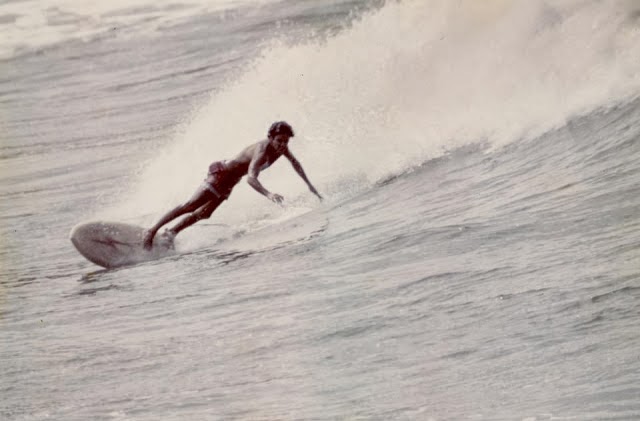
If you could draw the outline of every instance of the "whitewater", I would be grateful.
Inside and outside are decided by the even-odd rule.
[[[0,2],[0,341],[0,418],[10,420],[330,420],[634,420],[640,418],[640,83],[640,6],[636,1],[506,1],[222,0],[179,3],[133,0],[97,3],[77,0],[9,1]],[[321,204],[283,159],[259,176],[264,186],[285,198],[284,206],[274,205],[242,181],[215,214],[177,236],[177,255],[117,270],[104,270],[81,258],[68,239],[72,227],[85,221],[104,220],[150,226],[166,211],[189,198],[201,182],[211,161],[231,158],[250,143],[264,138],[270,123],[286,119],[297,131],[289,146],[325,199]]]

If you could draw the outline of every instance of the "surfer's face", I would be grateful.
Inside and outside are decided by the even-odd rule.
[[[291,137],[287,134],[277,134],[272,140],[272,144],[275,149],[279,151],[283,151],[286,147],[290,138]]]

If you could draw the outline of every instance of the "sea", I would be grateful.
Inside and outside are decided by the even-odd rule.
[[[329,0],[0,0],[0,420],[432,420],[640,420],[640,3],[636,0],[405,0],[401,1]],[[90,221],[124,222],[147,227],[196,192],[212,161],[231,158],[251,143],[264,139],[271,122],[287,120],[297,133],[288,146],[324,199],[318,201],[284,158],[260,175],[262,185],[286,199],[279,207],[241,182],[217,212],[177,236],[175,256],[108,271],[82,258],[68,238],[73,226]]]

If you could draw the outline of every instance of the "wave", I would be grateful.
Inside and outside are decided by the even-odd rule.
[[[365,13],[340,32],[328,38],[315,38],[296,44],[280,39],[278,32],[249,67],[215,91],[207,104],[188,116],[173,140],[152,159],[142,172],[131,193],[116,209],[127,214],[156,212],[185,199],[199,183],[210,160],[229,158],[250,142],[263,138],[271,121],[283,119],[291,122],[298,135],[291,141],[291,149],[301,161],[312,181],[331,196],[364,188],[459,147],[480,142],[497,148],[522,139],[532,139],[551,129],[563,126],[569,118],[637,96],[640,91],[640,33],[638,26],[639,8],[635,2],[545,1],[516,2],[497,0],[487,2],[431,0],[423,1],[388,2],[379,9]],[[258,199],[242,182],[232,200],[217,212],[233,223],[277,213],[268,201]],[[305,194],[305,187],[286,164],[278,164],[263,175],[266,187],[294,198],[294,203],[305,207],[314,199]]]
[[[27,0],[3,2],[0,6],[0,26],[3,32],[3,38],[0,42],[0,58],[7,59],[27,53],[36,52],[74,40],[88,42],[105,37],[134,37],[155,32],[160,28],[181,23],[199,15],[224,11],[249,5],[259,5],[268,0],[192,0],[184,4],[173,2],[152,2],[148,0],[115,0],[107,2],[89,2],[82,0]]]

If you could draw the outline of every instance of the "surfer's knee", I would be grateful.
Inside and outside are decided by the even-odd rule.
[[[204,207],[197,211],[198,215],[200,219],[206,219],[210,218],[213,213],[220,203],[211,202],[210,203],[204,206]]]
[[[181,209],[183,213],[188,213],[196,211],[199,207],[197,202],[193,201],[188,201],[181,206]]]
[[[205,219],[209,219],[213,212],[213,210],[209,211],[209,210],[202,209],[197,212],[198,219],[200,220]]]

